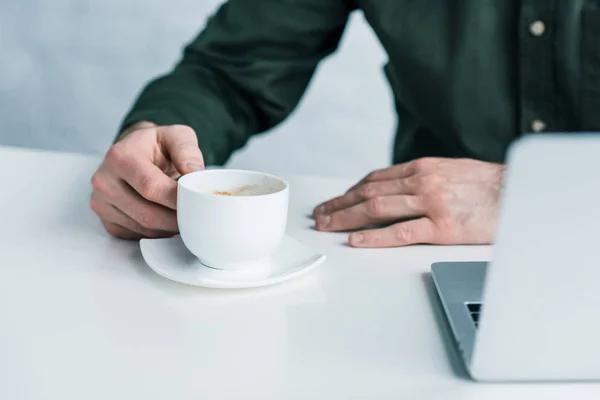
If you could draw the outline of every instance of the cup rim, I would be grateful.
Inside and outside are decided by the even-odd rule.
[[[192,192],[195,194],[204,196],[234,199],[262,198],[279,194],[289,189],[289,183],[281,177],[271,174],[258,171],[241,169],[234,169],[220,168],[218,169],[206,169],[189,173],[181,176],[177,181],[178,187]],[[283,187],[276,191],[268,193],[249,196],[224,196],[204,191],[191,187],[185,183],[192,178],[192,176],[199,174],[218,174],[220,173],[242,173],[250,175],[256,175],[274,179],[282,183]]]

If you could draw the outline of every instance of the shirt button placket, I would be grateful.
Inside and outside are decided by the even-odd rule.
[[[529,64],[525,64],[526,70],[526,75],[529,75],[529,83],[526,87],[526,92],[536,93],[536,97],[532,99],[530,109],[525,118],[528,122],[522,121],[529,125],[526,129],[530,132],[536,133],[543,132],[548,130],[548,121],[540,118],[540,116],[545,114],[548,104],[544,104],[542,100],[548,96],[547,87],[543,85],[541,81],[548,79],[547,70],[541,70],[539,74],[534,71],[547,67],[547,64],[542,62],[540,57],[547,58],[548,54],[547,49],[548,45],[547,41],[542,38],[548,34],[548,27],[543,17],[536,19],[530,19],[528,24],[525,28],[533,39],[529,39],[527,46],[529,55],[531,59]],[[544,14],[544,10],[538,10],[537,14]]]
[[[545,23],[540,20],[536,20],[529,26],[529,30],[532,35],[536,37],[540,37],[545,33],[546,29]],[[532,121],[531,128],[533,132],[541,132],[545,130],[546,124],[542,120],[536,119]]]

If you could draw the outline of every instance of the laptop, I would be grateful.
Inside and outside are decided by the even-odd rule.
[[[499,220],[490,262],[439,262],[431,265],[432,276],[457,346],[469,375],[476,381],[504,382],[525,381],[581,381],[600,380],[600,134],[530,134],[516,141],[509,149]]]

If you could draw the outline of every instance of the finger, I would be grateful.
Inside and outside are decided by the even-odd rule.
[[[151,231],[174,232],[178,232],[178,227],[176,213],[175,211],[159,204],[153,203],[143,198],[123,181],[117,183],[119,186],[119,196],[114,196],[108,201],[124,214],[145,229]]]
[[[390,222],[403,218],[409,218],[423,215],[423,211],[420,200],[416,196],[404,195],[389,196],[376,197],[363,202],[348,208],[328,214],[318,216],[316,220],[316,226],[318,230],[329,231],[340,231],[354,229],[366,226],[366,225]]]
[[[369,199],[381,196],[401,195],[411,195],[415,192],[407,179],[394,179],[392,180],[373,182],[366,182],[358,186],[354,189],[341,196],[330,200],[316,207],[312,214],[316,218],[321,214],[330,214],[336,211],[344,209],[361,203]]]
[[[190,127],[184,126],[169,126],[158,129],[159,140],[171,160],[181,175],[204,169],[204,163],[203,156],[199,148],[196,134]]]
[[[146,229],[155,231],[178,232],[177,220],[175,211],[159,204],[150,202],[142,197],[130,186],[125,181],[115,178],[112,174],[100,173],[96,173],[92,179],[92,183],[94,190],[90,201],[90,205],[95,212],[99,214],[111,212],[107,207],[109,205],[114,206],[130,218]]]
[[[349,244],[353,247],[375,248],[392,247],[397,247],[418,244],[433,244],[437,242],[436,235],[436,227],[432,220],[425,217],[395,224],[385,228],[368,230],[352,233],[349,237]]]
[[[177,233],[174,231],[168,231],[145,228],[123,212],[114,206],[102,200],[100,196],[94,195],[91,200],[91,207],[101,219],[103,221],[117,225],[137,234],[141,237],[153,238],[170,237]]]
[[[355,189],[366,182],[373,182],[389,180],[396,179],[406,178],[416,173],[418,165],[418,160],[414,160],[409,162],[398,164],[385,168],[373,171],[367,175],[362,179],[355,185],[351,187],[348,191],[354,190]]]
[[[111,206],[111,216],[109,217],[111,221],[123,227],[144,237],[149,238],[158,238],[169,237],[173,236],[178,232],[174,231],[169,231],[150,229],[144,227],[140,224],[135,221],[127,215],[120,210],[113,206]]]
[[[108,222],[102,221],[103,225],[105,229],[110,235],[120,239],[133,240],[137,240],[142,238],[141,234],[131,231],[126,228],[119,225]]]
[[[156,203],[165,207],[176,210],[177,182],[166,174],[149,160],[126,160],[124,167],[118,172],[124,181],[130,186],[142,197],[152,203]]]

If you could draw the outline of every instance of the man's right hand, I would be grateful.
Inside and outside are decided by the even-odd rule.
[[[178,232],[176,216],[177,177],[195,171],[204,169],[204,163],[195,132],[188,126],[159,126],[144,122],[135,125],[122,134],[117,142],[108,151],[103,162],[92,178],[93,191],[90,202],[91,208],[99,217],[108,233],[114,236],[127,239],[151,238],[172,236]]]

